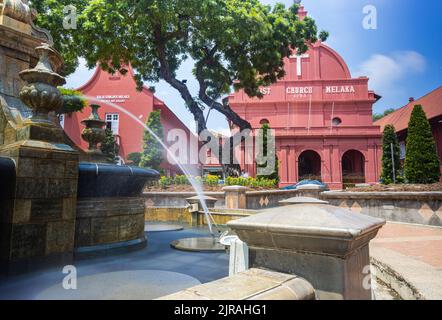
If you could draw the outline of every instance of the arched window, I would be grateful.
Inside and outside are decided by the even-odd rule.
[[[359,151],[355,150],[350,150],[345,152],[342,158],[342,169],[343,183],[345,187],[351,187],[359,183],[365,183],[366,179],[365,178],[365,158],[363,154]]]
[[[269,124],[270,124],[269,120],[267,119],[263,119],[260,121],[260,125]]]
[[[304,180],[316,180],[321,181],[321,159],[320,155],[316,152],[311,150],[307,150],[302,153],[299,157],[298,162],[298,169],[299,181]]]

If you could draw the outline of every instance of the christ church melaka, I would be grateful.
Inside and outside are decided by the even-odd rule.
[[[380,179],[382,147],[380,126],[373,125],[372,114],[373,104],[381,98],[368,88],[368,77],[352,78],[348,66],[339,54],[319,41],[309,46],[309,51],[301,55],[295,54],[285,61],[286,76],[275,84],[261,89],[262,99],[248,97],[243,91],[239,91],[229,97],[229,102],[232,109],[249,122],[254,130],[261,128],[265,122],[274,130],[275,136],[281,186],[291,185],[304,179],[317,179],[327,184],[332,189],[342,189],[344,184],[369,183],[377,183]],[[245,156],[241,156],[241,165],[244,170],[252,175],[256,172],[256,164],[248,164],[244,162]],[[302,19],[308,14],[301,6],[298,14]]]

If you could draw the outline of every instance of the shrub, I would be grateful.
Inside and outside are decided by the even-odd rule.
[[[238,185],[253,188],[276,188],[279,182],[275,179],[259,178],[248,177],[250,178],[239,177],[235,178],[236,177],[227,177],[225,183],[228,186]]]
[[[135,166],[139,166],[141,159],[141,153],[137,152],[133,152],[135,153],[130,153],[127,158],[129,159],[127,160],[131,162],[130,164]]]
[[[215,175],[208,175],[203,179],[203,183],[208,186],[217,186],[219,183],[219,177]]]
[[[429,184],[438,182],[441,174],[440,169],[440,161],[437,153],[435,141],[432,132],[431,127],[424,111],[421,105],[416,105],[413,110],[410,120],[408,128],[406,155],[404,172],[405,170],[405,177],[409,183],[416,183]]]
[[[381,179],[385,185],[394,182],[394,176],[396,177],[396,182],[400,181],[400,149],[398,140],[394,126],[390,125],[387,125],[384,130],[383,135],[383,147],[382,164],[382,172]],[[393,152],[395,169],[394,171],[395,175],[393,173],[392,150],[391,146],[393,143]]]
[[[160,166],[163,161],[164,154],[162,146],[151,133],[147,130],[145,130],[143,141],[143,151],[141,156],[140,167],[147,167],[160,171]],[[164,141],[164,129],[161,123],[161,114],[160,110],[156,110],[151,112],[147,121],[146,125],[160,140]]]
[[[267,159],[273,158],[275,162],[275,165],[271,174],[266,176],[258,176],[258,178],[268,179],[273,180],[279,181],[279,161],[277,157],[275,148],[269,148],[268,140],[274,140],[269,124],[263,124],[261,129],[259,132],[258,137],[259,141],[263,141],[263,146],[262,153],[258,154],[257,158],[261,159],[264,158],[269,158]],[[258,165],[258,169],[267,167],[267,162],[264,164]]]
[[[106,133],[104,141],[101,144],[100,148],[103,154],[106,156],[107,160],[113,163],[116,163],[118,159],[119,151],[119,147],[117,143],[116,142],[115,137],[111,129],[106,129],[105,133]]]

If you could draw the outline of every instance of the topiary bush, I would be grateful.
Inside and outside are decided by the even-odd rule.
[[[384,184],[390,184],[394,182],[394,175],[396,178],[396,182],[401,181],[400,172],[400,165],[401,167],[400,158],[400,148],[398,140],[395,129],[393,125],[388,125],[384,128],[382,144],[383,143],[382,149],[383,150],[382,161],[382,170],[381,179]],[[393,176],[393,157],[394,159],[394,166],[395,168]],[[393,143],[393,155],[391,146]]]
[[[406,179],[408,183],[423,184],[429,184],[439,182],[441,174],[440,169],[440,160],[438,157],[435,141],[432,132],[430,124],[424,111],[421,105],[416,105],[413,110],[408,127],[408,131],[406,153],[405,166],[404,170]]]

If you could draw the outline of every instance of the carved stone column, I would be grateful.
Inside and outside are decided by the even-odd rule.
[[[0,11],[0,155],[11,159],[15,165],[15,184],[10,196],[11,205],[1,212],[0,227],[0,266],[3,271],[12,272],[19,272],[36,269],[41,264],[52,262],[70,263],[73,255],[78,176],[78,152],[66,144],[62,128],[48,118],[48,113],[59,108],[62,102],[61,95],[56,87],[63,84],[66,80],[57,73],[63,63],[60,55],[49,46],[53,42],[48,34],[34,26],[32,22],[35,16],[24,1],[9,0],[1,3]]]

